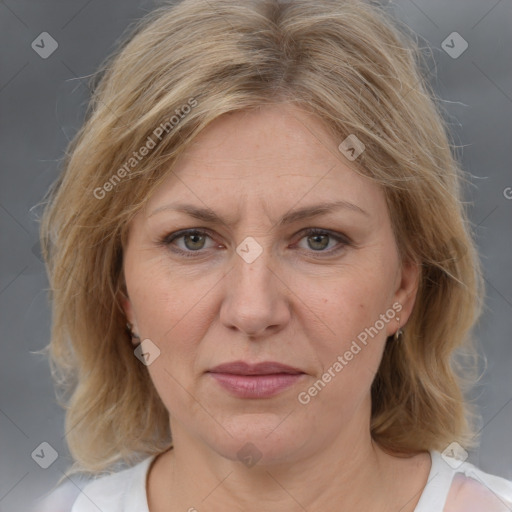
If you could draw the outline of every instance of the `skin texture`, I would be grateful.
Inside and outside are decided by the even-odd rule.
[[[196,140],[131,224],[124,256],[124,270],[128,295],[123,302],[126,316],[142,339],[150,338],[162,353],[146,368],[169,413],[175,448],[159,456],[150,471],[147,484],[150,510],[274,510],[391,510],[412,511],[426,482],[431,463],[428,452],[403,459],[383,452],[370,438],[370,389],[388,336],[406,323],[414,304],[419,269],[413,263],[400,262],[383,191],[376,184],[354,172],[318,118],[290,106],[280,105],[226,115],[212,123]],[[236,360],[253,362],[276,361],[301,369],[306,375],[295,385],[268,399],[244,399],[231,396],[206,372],[215,365]],[[364,329],[374,325],[397,301],[403,309],[388,322],[306,406],[296,399],[326,372]],[[283,215],[304,207],[343,199],[366,212],[347,207],[282,226],[277,224]],[[206,222],[164,207],[174,202],[210,208],[225,220],[221,223]],[[263,252],[249,264],[235,250],[248,237],[255,238]],[[207,230],[205,238],[183,237],[166,246],[160,241],[172,232],[193,228]],[[256,447],[251,453],[260,457],[256,466],[246,467],[236,455],[248,441]],[[350,239],[347,245],[333,237],[304,234],[305,228],[320,228]],[[188,251],[190,258],[172,252],[171,247]]]

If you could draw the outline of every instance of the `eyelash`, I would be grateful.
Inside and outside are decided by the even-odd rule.
[[[194,228],[176,231],[165,236],[159,241],[160,245],[168,247],[174,252],[188,258],[196,258],[202,255],[202,249],[196,251],[184,250],[175,247],[171,247],[172,242],[188,235],[205,235],[210,238],[212,238],[207,230]],[[312,250],[313,253],[333,255],[344,249],[347,246],[351,246],[352,242],[346,236],[323,229],[317,228],[307,228],[303,231],[303,235],[299,240],[299,241],[310,236],[319,235],[327,235],[341,244],[339,247],[325,251],[316,251]]]

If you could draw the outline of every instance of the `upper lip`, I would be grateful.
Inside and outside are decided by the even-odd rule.
[[[252,364],[242,361],[233,361],[235,362],[223,363],[209,370],[209,372],[216,373],[226,373],[238,375],[259,375],[280,374],[284,373],[291,374],[298,374],[305,373],[301,370],[281,363],[271,361]]]

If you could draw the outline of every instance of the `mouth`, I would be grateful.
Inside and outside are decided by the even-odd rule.
[[[215,367],[207,372],[223,389],[232,395],[239,398],[268,398],[276,395],[303,379],[306,374],[300,369],[276,362],[265,362],[254,364],[250,364],[243,361],[236,361],[234,362],[222,364]]]

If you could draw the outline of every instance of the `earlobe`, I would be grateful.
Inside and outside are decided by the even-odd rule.
[[[132,340],[132,345],[136,347],[140,344],[140,337],[138,333],[138,327],[135,318],[131,301],[128,296],[125,283],[123,283],[123,288],[118,291],[119,302],[121,306],[125,316],[126,320],[126,329]]]
[[[127,328],[131,330],[133,334],[137,332],[137,328],[134,314],[133,313],[133,308],[130,300],[125,293],[121,291],[120,294],[120,302],[127,321]]]
[[[122,292],[120,292],[120,303],[121,305],[125,315],[129,323],[133,323],[133,316],[131,302],[129,298]]]
[[[140,344],[141,340],[140,336],[135,332],[132,324],[128,323],[126,324],[127,330],[132,340],[132,342],[133,346],[137,346]]]

